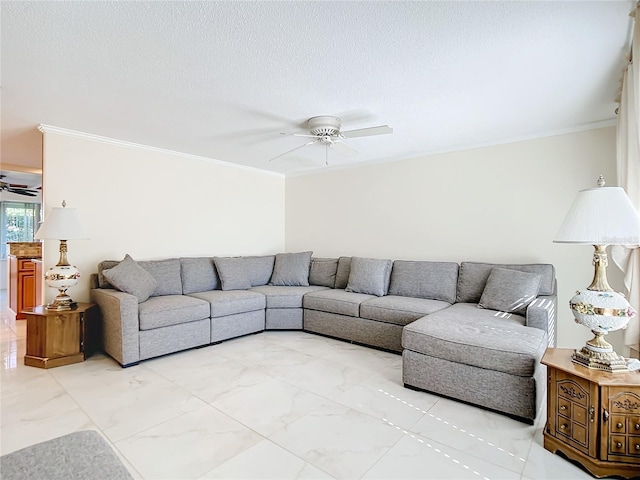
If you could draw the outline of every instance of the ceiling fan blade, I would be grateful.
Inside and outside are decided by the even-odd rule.
[[[7,188],[6,191],[17,194],[27,196],[33,197],[37,196],[37,193],[33,192],[34,191],[19,189]]]
[[[268,160],[271,161],[286,155],[300,149],[313,144],[319,141],[319,139],[315,140],[307,143],[290,150]]]
[[[318,138],[318,136],[316,135],[310,134],[306,134],[288,133],[281,133],[281,135],[290,136],[304,137],[313,138]]]
[[[329,146],[341,154],[345,156],[355,156],[358,152],[354,149],[345,143],[339,140],[329,143]]]
[[[387,134],[393,133],[393,129],[387,125],[378,126],[365,128],[346,131],[341,132],[341,138],[351,138],[369,136]]]

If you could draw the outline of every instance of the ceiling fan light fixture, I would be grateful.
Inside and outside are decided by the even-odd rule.
[[[330,147],[345,156],[352,156],[359,153],[341,140],[356,137],[365,137],[369,136],[393,133],[393,129],[387,125],[382,125],[357,129],[348,131],[341,131],[342,122],[340,118],[333,116],[323,115],[312,117],[307,121],[307,126],[309,130],[309,134],[292,133],[282,133],[282,135],[288,135],[313,138],[316,139],[270,159],[271,161],[310,145],[317,143],[325,145],[325,162],[328,166],[328,148]]]
[[[311,134],[318,136],[336,136],[340,135],[341,121],[339,118],[332,116],[318,116],[308,119],[308,127]]]

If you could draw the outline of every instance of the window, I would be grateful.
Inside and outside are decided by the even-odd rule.
[[[37,230],[40,219],[40,204],[36,203],[8,202],[0,202],[0,215],[2,227],[0,233],[0,258],[7,258],[7,242],[29,242],[34,241],[34,236]]]

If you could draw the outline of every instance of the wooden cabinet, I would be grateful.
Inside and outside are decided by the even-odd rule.
[[[611,373],[587,369],[570,361],[573,350],[565,349],[548,349],[541,362],[547,366],[547,421],[544,433],[544,447],[554,453],[560,452],[570,459],[579,462],[596,477],[616,475],[629,479],[640,475],[640,372]]]
[[[22,319],[27,318],[23,312],[24,309],[34,307],[38,301],[36,290],[35,262],[30,258],[23,258],[9,255],[9,307],[16,315],[16,319]]]
[[[63,311],[49,310],[42,306],[35,307],[25,310],[27,321],[27,338],[26,353],[24,361],[25,365],[43,368],[50,368],[84,361],[89,356],[100,347],[100,318],[97,305],[79,302],[76,309]]]

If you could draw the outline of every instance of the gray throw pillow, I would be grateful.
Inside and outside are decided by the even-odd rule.
[[[541,280],[541,275],[501,268],[493,268],[490,274],[478,305],[479,307],[503,312],[524,313],[527,306],[537,297]]]
[[[127,254],[124,259],[115,266],[109,269],[103,270],[103,275],[109,283],[119,290],[137,297],[139,303],[146,301],[153,293],[158,285],[154,277],[137,263],[134,259]]]
[[[352,257],[351,262],[349,278],[346,291],[381,296],[385,295],[388,289],[392,265],[392,261],[390,260],[368,258],[356,257]]]
[[[290,253],[282,253],[276,255],[274,267],[269,285],[288,286],[309,286],[309,279],[310,265],[312,253],[310,250],[306,252]]]
[[[214,261],[220,280],[222,290],[246,290],[251,288],[251,284],[245,263],[241,257],[214,257]]]
[[[324,286],[334,288],[335,285],[338,262],[338,258],[312,258],[309,277],[309,284],[312,285]]]

